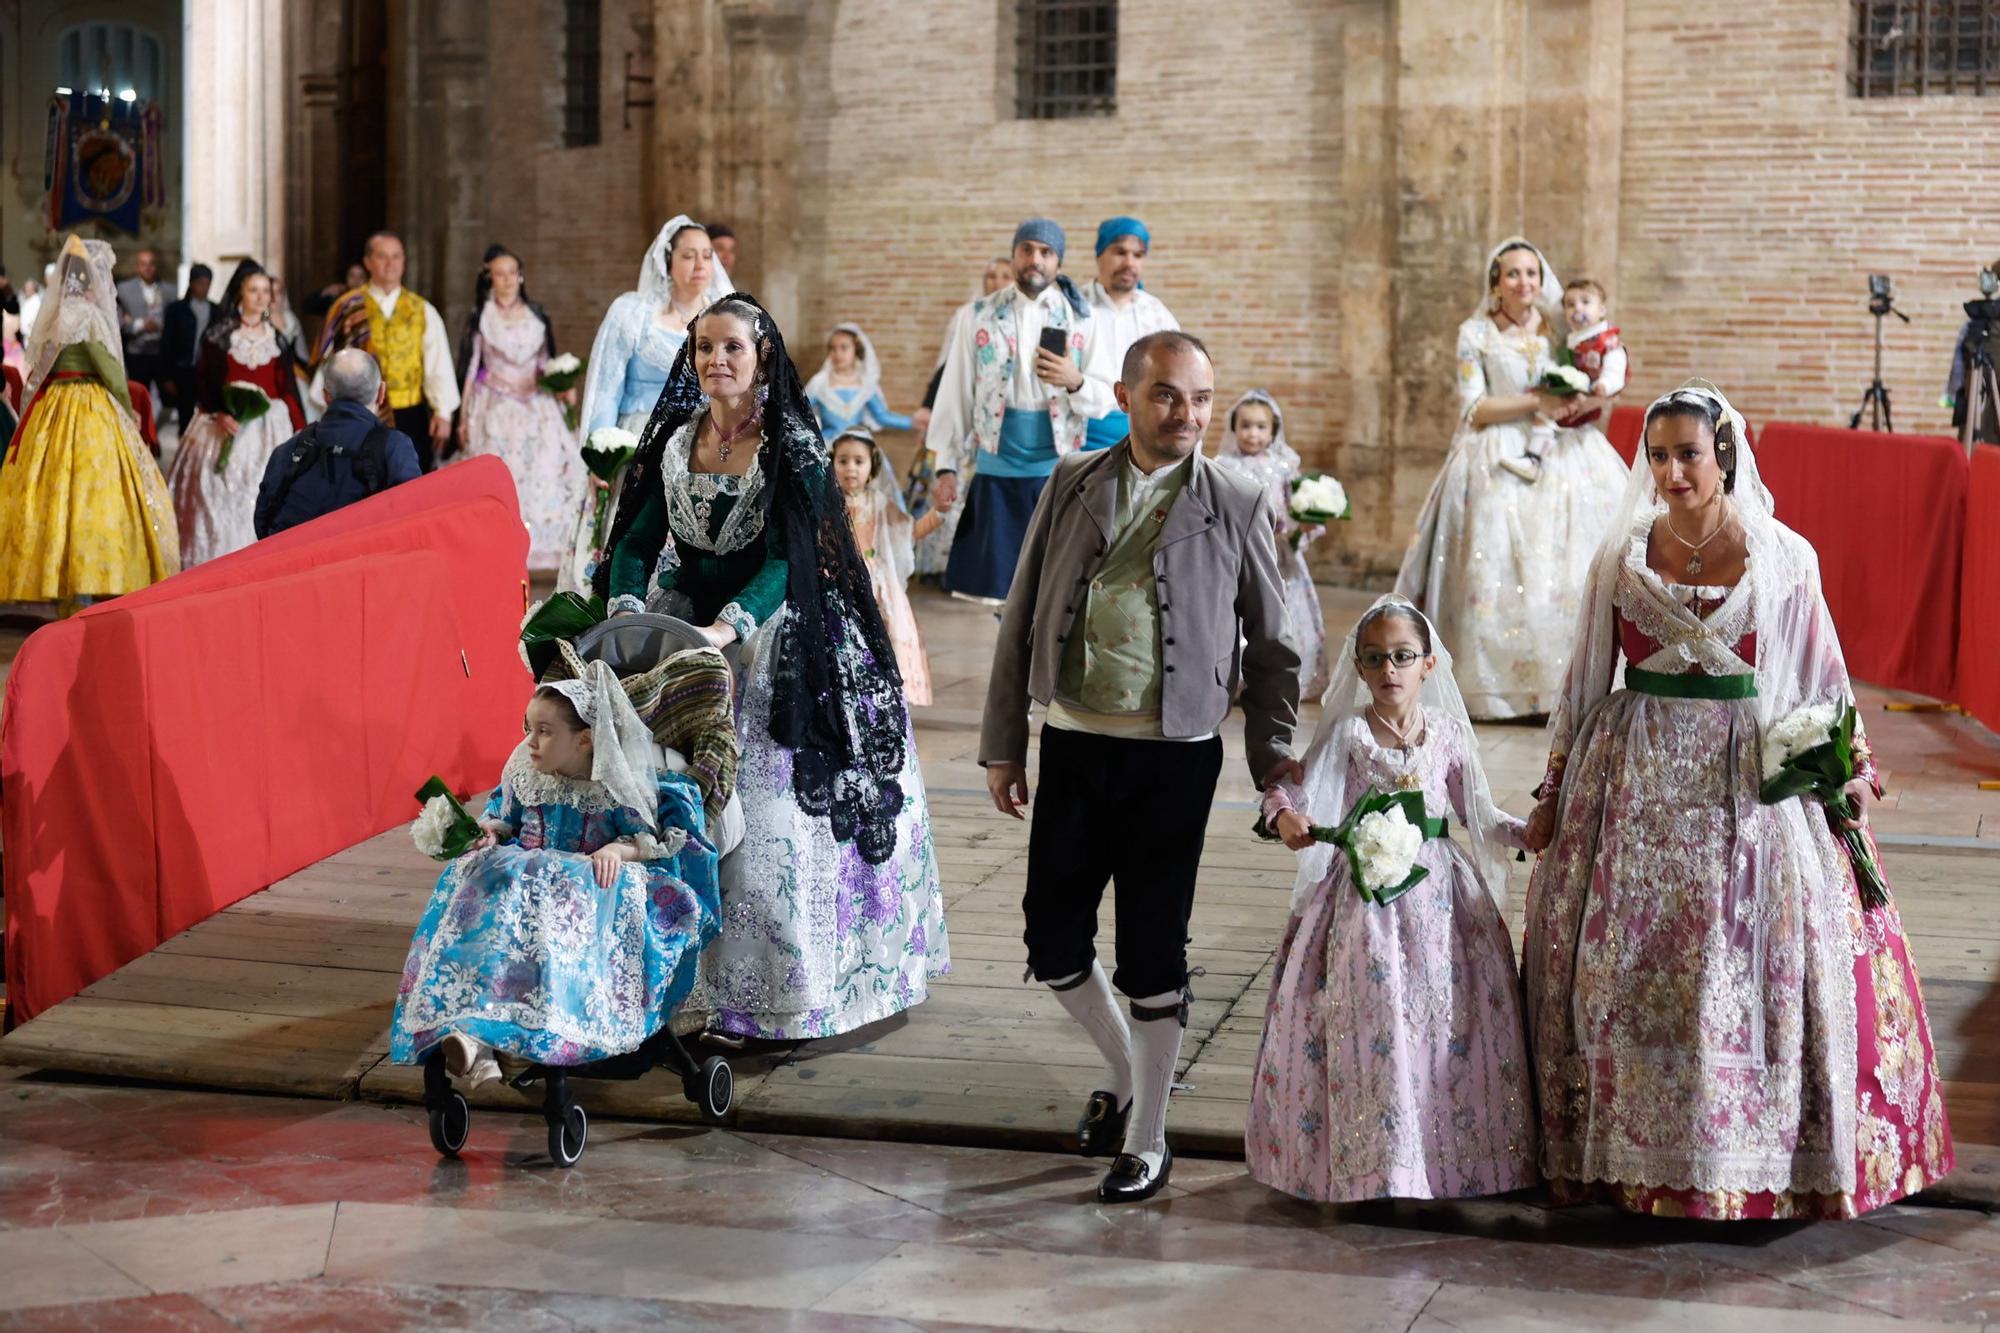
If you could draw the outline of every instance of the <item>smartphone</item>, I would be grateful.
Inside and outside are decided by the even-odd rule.
[[[1039,345],[1041,349],[1060,357],[1067,357],[1069,348],[1067,330],[1045,326],[1039,334]]]

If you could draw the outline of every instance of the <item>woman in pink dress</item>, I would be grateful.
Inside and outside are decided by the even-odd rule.
[[[1342,645],[1299,789],[1276,783],[1265,791],[1264,823],[1301,854],[1291,916],[1280,948],[1253,1080],[1246,1132],[1246,1160],[1254,1178],[1296,1197],[1327,1203],[1386,1197],[1445,1198],[1497,1193],[1530,1186],[1538,1179],[1523,1027],[1512,947],[1498,902],[1505,885],[1506,852],[1521,846],[1521,824],[1494,807],[1447,651],[1424,616],[1400,597],[1379,598]],[[1337,826],[1368,794],[1421,791],[1427,826],[1415,862],[1427,877],[1385,904],[1362,898],[1345,852],[1311,838],[1310,825]]]
[[[914,521],[903,507],[903,500],[877,443],[865,428],[843,430],[832,442],[833,472],[845,498],[848,516],[858,547],[870,571],[873,589],[901,674],[907,703],[926,707],[934,701],[927,655],[905,587],[914,567],[914,542],[943,525],[945,512],[936,508]]]
[[[1894,904],[1868,908],[1824,806],[1798,798],[1761,804],[1764,733],[1802,708],[1850,705],[1851,688],[1810,545],[1775,519],[1740,417],[1714,386],[1698,379],[1652,404],[1621,516],[1593,566],[1563,697],[1550,721],[1551,760],[1526,841],[1543,854],[1531,878],[1524,969],[1546,1173],[1559,1200],[1601,1197],[1635,1212],[1720,1219],[1854,1217],[1923,1188],[1951,1170],[1953,1150],[1917,975]],[[1856,730],[1860,775],[1847,788],[1861,815],[1878,795],[1864,737]]]
[[[585,471],[576,438],[565,421],[559,400],[538,385],[545,363],[556,354],[552,326],[544,310],[527,295],[519,258],[500,245],[489,246],[460,352],[465,378],[459,429],[464,458],[492,454],[505,462],[514,478],[530,540],[528,569],[551,570],[560,566],[585,483]]]

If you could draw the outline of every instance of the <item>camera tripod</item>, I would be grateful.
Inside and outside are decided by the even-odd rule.
[[[1965,365],[1961,393],[1963,398],[1959,432],[1960,440],[1970,455],[1976,442],[2000,442],[2000,383],[1989,345],[1990,327],[1975,331],[1964,352]]]
[[[1850,418],[1850,429],[1859,429],[1864,414],[1869,415],[1871,431],[1893,431],[1889,391],[1882,378],[1885,315],[1893,314],[1907,324],[1910,318],[1895,307],[1891,297],[1885,295],[1872,298],[1869,309],[1875,320],[1873,377],[1860,404]]]

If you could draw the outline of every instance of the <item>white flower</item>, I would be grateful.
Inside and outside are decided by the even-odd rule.
[[[550,375],[560,375],[572,373],[580,368],[580,361],[574,354],[564,353],[549,360],[544,366],[544,373]]]
[[[639,440],[631,432],[615,426],[606,426],[591,432],[586,442],[586,448],[599,452],[617,452],[630,449],[636,449]]]
[[[1409,875],[1423,842],[1423,832],[1409,822],[1401,805],[1364,815],[1352,833],[1353,849],[1361,870],[1363,886],[1373,892],[1400,885]]]
[[[1574,366],[1566,365],[1557,365],[1548,370],[1548,377],[1562,382],[1579,393],[1588,392],[1591,382],[1588,375]]]
[[[1289,504],[1290,511],[1295,517],[1313,514],[1341,514],[1347,511],[1348,502],[1344,489],[1334,477],[1323,474],[1304,478],[1293,492]]]
[[[435,859],[443,858],[445,838],[455,821],[456,816],[450,800],[442,794],[427,801],[420,815],[413,824],[411,832],[414,844],[421,853]]]
[[[1840,708],[1832,703],[1801,708],[1772,724],[1763,734],[1763,771],[1768,775],[1776,772],[1786,761],[1829,742],[1840,717]]]

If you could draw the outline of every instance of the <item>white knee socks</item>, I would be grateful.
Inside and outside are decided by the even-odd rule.
[[[1133,1110],[1127,1125],[1124,1151],[1142,1158],[1154,1174],[1158,1172],[1164,1159],[1167,1106],[1184,1029],[1176,1016],[1137,1021],[1132,1024]],[[1179,989],[1153,996],[1133,998],[1132,1004],[1139,1008],[1178,1007],[1183,995]]]
[[[1125,1015],[1100,964],[1094,960],[1088,972],[1050,981],[1051,987],[1064,987],[1053,992],[1068,1014],[1085,1029],[1104,1060],[1105,1073],[1100,1088],[1114,1095],[1117,1110],[1123,1110],[1133,1095],[1131,1037]]]

